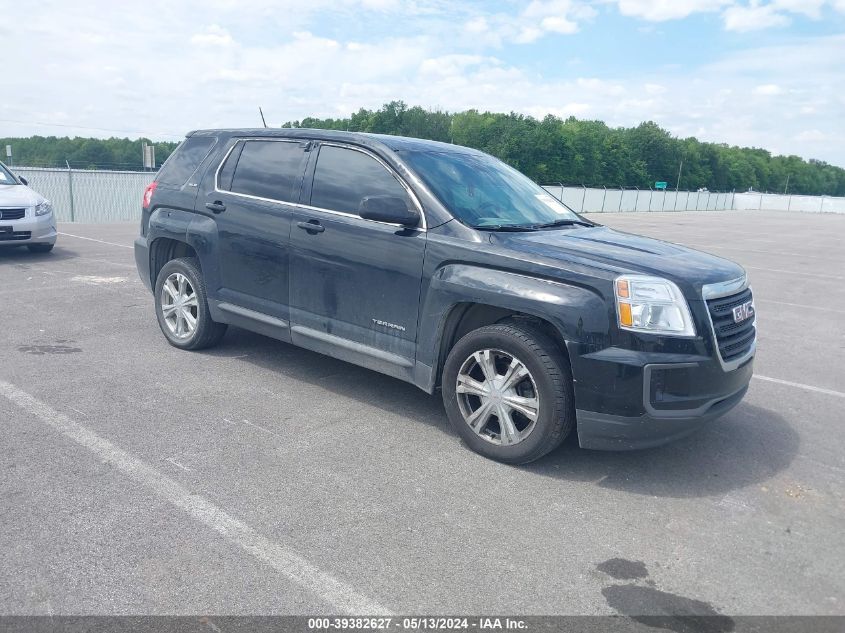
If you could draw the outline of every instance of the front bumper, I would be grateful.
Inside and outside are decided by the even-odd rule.
[[[34,216],[32,210],[28,209],[24,218],[13,220],[0,220],[0,247],[7,246],[18,246],[32,244],[55,244],[57,237],[55,218],[55,213],[50,213],[40,216]]]
[[[608,450],[629,450],[657,446],[690,434],[708,422],[726,413],[741,401],[747,390],[753,371],[753,355],[733,370],[727,372],[715,358],[697,355],[667,354],[611,348],[579,359],[580,376],[576,386],[576,413],[579,444],[585,448]]]

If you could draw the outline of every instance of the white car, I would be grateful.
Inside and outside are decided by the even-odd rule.
[[[51,251],[57,239],[55,216],[50,202],[41,195],[28,187],[25,179],[16,176],[0,161],[0,248],[7,246],[27,246],[30,251],[45,253]]]

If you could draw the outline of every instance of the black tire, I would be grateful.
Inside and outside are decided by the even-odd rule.
[[[442,378],[442,396],[449,420],[457,433],[471,449],[493,460],[511,464],[523,464],[536,460],[559,446],[571,431],[575,423],[574,397],[571,370],[567,359],[562,353],[555,341],[538,326],[528,321],[511,320],[498,324],[482,327],[467,334],[457,342],[450,352],[444,366]],[[458,402],[456,388],[459,371],[473,354],[485,349],[498,350],[519,360],[528,370],[535,386],[539,406],[534,426],[520,442],[505,446],[483,437],[474,431],[465,420]]]
[[[35,253],[47,253],[53,250],[55,244],[49,244],[41,243],[39,244],[32,244],[26,245],[30,252]]]
[[[210,314],[207,301],[207,291],[202,273],[195,258],[179,258],[168,261],[162,268],[157,277],[154,295],[155,299],[155,310],[159,325],[168,342],[175,347],[187,350],[198,350],[212,347],[218,344],[227,330],[227,325],[213,321]],[[178,272],[187,278],[197,297],[195,314],[196,324],[194,331],[190,335],[183,337],[178,337],[171,329],[165,320],[162,307],[162,299],[163,287],[168,278]]]

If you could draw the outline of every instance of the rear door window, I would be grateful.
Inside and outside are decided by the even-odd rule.
[[[353,214],[357,214],[362,200],[369,196],[391,196],[408,200],[406,191],[388,169],[371,156],[360,151],[325,144],[320,150],[315,172],[310,204],[316,207]]]
[[[161,184],[170,185],[180,187],[186,183],[209,153],[217,138],[212,137],[195,136],[186,139],[175,151],[162,167],[156,180]]]
[[[230,192],[285,202],[294,202],[298,200],[299,193],[298,186],[304,168],[305,144],[301,142],[250,140],[244,142],[238,157],[234,150],[221,170],[221,188],[226,184],[224,180],[234,156],[237,162],[231,180]]]

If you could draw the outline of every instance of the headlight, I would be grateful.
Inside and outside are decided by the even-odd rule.
[[[46,200],[36,205],[35,210],[35,216],[41,216],[46,215],[52,213],[53,209],[49,201]]]
[[[617,278],[614,282],[619,326],[624,329],[641,332],[678,336],[695,336],[695,329],[687,302],[680,290],[673,282],[662,278],[636,275],[625,275]]]

